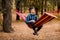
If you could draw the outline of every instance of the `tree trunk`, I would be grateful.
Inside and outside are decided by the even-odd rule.
[[[43,15],[43,1],[45,0],[42,0],[41,11],[41,15]]]
[[[44,10],[46,13],[47,4],[47,0],[43,0],[45,1],[45,6]]]
[[[20,10],[20,1],[15,0],[16,4],[17,3],[16,6],[16,8],[19,12]],[[20,20],[20,18],[16,13],[16,20]],[[17,2],[16,2],[16,1],[17,1]]]
[[[58,11],[60,11],[60,0],[58,3]]]
[[[11,28],[12,19],[11,10],[11,6],[12,0],[2,0],[2,7],[4,11],[3,12],[3,31],[5,32],[9,32],[13,31],[12,26]]]

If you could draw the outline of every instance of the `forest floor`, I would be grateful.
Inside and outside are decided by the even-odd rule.
[[[12,22],[12,27],[14,30],[14,32],[10,33],[0,32],[0,40],[60,40],[60,21],[56,19],[53,19],[53,20],[43,25],[42,29],[38,32],[38,37],[36,34],[34,37],[33,32],[33,30],[28,27],[25,23],[26,22],[20,21],[16,21],[16,20]],[[14,15],[14,17],[15,17],[15,16]],[[0,27],[1,27],[1,26],[0,25]]]

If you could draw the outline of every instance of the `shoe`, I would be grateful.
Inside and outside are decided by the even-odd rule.
[[[33,35],[37,35],[38,37],[38,34],[37,33],[33,33]]]
[[[38,35],[36,29],[33,34],[34,35]]]

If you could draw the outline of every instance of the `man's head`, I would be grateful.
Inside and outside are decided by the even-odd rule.
[[[36,11],[34,7],[33,7],[29,9],[29,12],[32,14],[36,14]]]

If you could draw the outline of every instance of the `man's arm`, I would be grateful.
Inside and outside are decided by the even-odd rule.
[[[37,21],[38,20],[38,16],[36,15],[35,17],[35,21]]]

